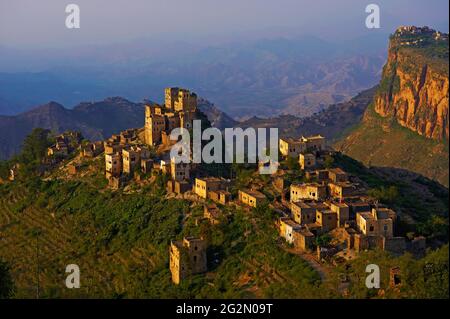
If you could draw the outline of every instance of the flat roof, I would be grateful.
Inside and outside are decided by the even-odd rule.
[[[254,190],[246,189],[242,190],[240,190],[240,191],[257,198],[266,198],[266,196],[262,193],[258,191]]]

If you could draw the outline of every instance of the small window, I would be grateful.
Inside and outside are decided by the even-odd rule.
[[[374,231],[374,226],[370,226],[369,231],[372,231],[370,232]]]

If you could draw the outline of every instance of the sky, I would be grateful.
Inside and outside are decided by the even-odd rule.
[[[117,43],[139,39],[226,39],[250,36],[257,37],[272,33],[284,34],[309,34],[329,40],[349,39],[373,32],[391,33],[398,25],[427,25],[448,33],[448,20],[449,0],[443,0],[311,0],[66,0],[0,0],[0,46],[15,48],[58,48]],[[378,30],[365,28],[365,20],[368,14],[364,10],[371,2],[380,6],[381,28]],[[80,29],[68,29],[65,25],[66,16],[65,7],[71,3],[77,4],[80,8]]]

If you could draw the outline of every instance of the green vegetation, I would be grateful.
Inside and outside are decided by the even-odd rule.
[[[10,269],[7,263],[5,262],[0,259],[0,299],[5,299],[9,298],[13,296],[14,287],[12,279],[10,273]]]
[[[125,194],[121,192],[99,191],[89,184],[78,181],[51,180],[45,181],[36,178],[0,185],[0,198],[5,209],[0,216],[4,234],[11,241],[8,247],[1,247],[0,252],[13,267],[13,277],[17,283],[16,297],[35,297],[37,261],[41,270],[40,279],[41,297],[162,298],[177,297],[204,298],[276,297],[311,298],[326,296],[320,292],[320,278],[303,260],[280,249],[278,237],[273,222],[273,211],[266,206],[250,211],[223,206],[225,215],[229,215],[229,222],[213,226],[204,221],[196,223],[197,218],[202,217],[203,206],[190,206],[188,201],[164,198],[164,175],[158,175],[156,182],[139,194]],[[172,285],[168,268],[168,247],[171,240],[179,239],[187,235],[202,235],[210,240],[208,255],[211,272],[206,275],[193,276],[178,286]],[[79,264],[82,274],[82,287],[76,291],[62,288],[65,266],[70,263]],[[38,245],[40,257],[35,256]]]
[[[432,179],[434,179],[447,187],[449,182],[449,150],[447,141],[440,142],[426,138],[400,125],[394,120],[390,118],[383,118],[375,112],[373,103],[367,108],[365,116],[361,124],[354,129],[347,137],[336,143],[336,148],[341,150],[346,154],[360,161],[369,166],[376,166],[396,168],[401,168],[415,172]]]
[[[349,278],[351,284],[349,290],[350,295],[356,298],[371,298],[375,297],[386,298],[438,298],[447,299],[449,296],[449,249],[448,244],[436,250],[429,250],[424,258],[420,259],[414,259],[410,254],[406,254],[400,257],[392,257],[388,253],[380,251],[370,251],[362,253],[359,257],[347,264],[337,267],[334,271],[336,277],[339,274],[346,274]],[[365,278],[367,274],[364,270],[368,264],[375,264],[379,266],[381,278],[380,289],[368,289],[365,285]],[[399,280],[401,285],[398,287],[390,287],[389,283],[390,275],[390,269],[394,267],[399,267],[400,271]]]

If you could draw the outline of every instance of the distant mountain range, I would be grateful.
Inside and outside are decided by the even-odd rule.
[[[310,36],[272,37],[247,41],[238,41],[213,45],[191,45],[187,43],[165,44],[159,47],[155,44],[136,43],[110,48],[98,48],[92,51],[81,50],[76,54],[60,57],[64,53],[43,52],[32,52],[27,54],[0,48],[0,115],[15,115],[50,101],[55,101],[70,108],[82,101],[101,100],[109,96],[121,96],[133,101],[141,101],[146,98],[161,99],[164,86],[189,87],[200,95],[210,100],[235,119],[247,119],[253,116],[268,117],[284,114],[308,116],[332,104],[346,101],[362,90],[372,87],[379,81],[382,66],[386,57],[386,37],[378,35],[355,39],[347,42],[333,43]],[[20,69],[10,67],[18,62],[33,63],[26,70],[40,70],[31,72],[13,71]],[[38,57],[47,62],[39,64]],[[55,62],[49,62],[51,56]]]

